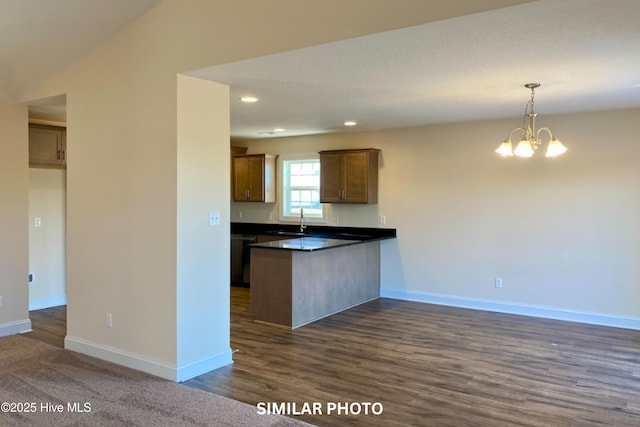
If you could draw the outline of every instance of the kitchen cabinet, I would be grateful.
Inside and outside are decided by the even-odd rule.
[[[233,200],[239,202],[260,202],[271,203],[276,201],[276,156],[268,154],[253,154],[251,155],[234,155],[232,158],[232,168]]]
[[[368,149],[338,150],[324,151],[319,152],[320,160],[320,203],[356,203],[373,204],[377,203],[378,193],[378,157],[381,150],[370,148]]]
[[[66,168],[66,128],[53,126],[39,125],[29,125],[29,164],[31,167],[62,168]]]
[[[231,252],[230,257],[231,283],[232,285],[248,287],[250,283],[250,249],[249,245],[256,242],[256,236],[248,234],[231,234]]]

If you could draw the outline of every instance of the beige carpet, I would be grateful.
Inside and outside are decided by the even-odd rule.
[[[291,418],[271,415],[258,415],[256,407],[158,378],[136,371],[56,347],[21,335],[0,338],[0,426],[231,426],[306,426],[310,425]]]

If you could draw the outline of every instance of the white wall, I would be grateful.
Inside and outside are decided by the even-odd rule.
[[[0,336],[24,332],[31,329],[31,323],[28,317],[28,191],[29,180],[28,171],[28,115],[26,105],[0,103],[0,126],[2,133],[0,140],[1,159],[0,174],[0,295],[2,299],[2,307],[0,307]]]
[[[200,306],[190,313],[187,301],[214,296],[227,305],[228,268],[198,270],[206,256],[223,264],[230,245],[214,248],[188,229],[184,214],[196,197],[189,190],[204,198],[193,206],[223,211],[221,230],[229,224],[225,216],[230,182],[228,167],[206,174],[212,192],[201,182],[183,181],[191,179],[180,156],[192,148],[200,147],[205,158],[210,148],[199,143],[183,145],[177,104],[181,97],[176,76],[189,70],[426,22],[523,2],[519,0],[489,0],[460,4],[447,1],[402,0],[379,0],[372,8],[370,0],[323,0],[260,2],[253,0],[165,0],[117,35],[38,88],[31,88],[20,96],[25,101],[63,94],[67,96],[67,334],[66,347],[169,378],[180,378],[192,361],[207,363],[208,358],[229,345],[227,332],[210,336],[216,343],[201,346],[183,341],[197,339],[194,334],[184,332],[194,325],[228,330],[228,323],[212,324],[213,315]],[[221,125],[223,110],[217,105],[211,119],[220,128],[216,131],[199,123],[205,135],[215,135],[217,145],[229,123]],[[183,250],[194,252],[200,247],[206,248],[191,266],[183,257]],[[219,158],[211,163],[212,169],[228,160],[228,146],[218,152]],[[106,327],[105,314],[112,313],[113,327]],[[209,294],[202,286],[211,286],[218,291]],[[209,309],[216,310],[216,302],[211,299]]]
[[[35,310],[67,304],[66,303],[66,170],[52,169],[29,168],[29,272],[34,274],[34,281],[29,286],[29,310]],[[35,218],[41,218],[41,227],[35,227]]]
[[[570,149],[564,156],[549,160],[539,153],[532,159],[502,158],[493,152],[510,129],[519,125],[518,120],[501,120],[349,134],[282,138],[244,143],[251,153],[266,152],[283,155],[332,148],[372,147],[381,149],[379,204],[371,206],[333,206],[333,213],[339,213],[340,225],[377,226],[378,215],[386,215],[388,227],[397,228],[398,239],[383,242],[382,288],[386,296],[562,318],[636,328],[640,327],[640,266],[636,261],[640,248],[640,149],[636,136],[640,132],[639,109],[542,117],[538,123],[549,127]],[[233,221],[239,221],[237,210],[244,210],[243,221],[263,222],[274,205],[232,204]],[[494,288],[494,277],[504,278],[503,289]]]
[[[230,334],[230,255],[229,202],[230,195],[229,178],[230,174],[229,121],[229,87],[212,82],[180,75],[178,79],[178,137],[177,174],[178,180],[177,255],[177,363],[179,374],[176,379],[180,381],[222,366],[231,363]],[[209,225],[210,213],[219,217],[220,223],[216,225]]]

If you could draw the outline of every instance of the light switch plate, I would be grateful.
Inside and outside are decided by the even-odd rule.
[[[213,211],[209,212],[209,226],[213,226],[220,225],[220,220],[221,222],[220,216],[220,212],[216,212]]]

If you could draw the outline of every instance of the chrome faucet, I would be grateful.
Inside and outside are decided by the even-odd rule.
[[[306,227],[306,226],[304,223],[304,210],[305,209],[301,208],[300,213],[300,232],[303,233]]]

